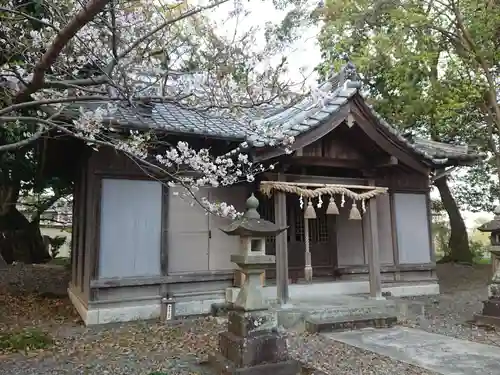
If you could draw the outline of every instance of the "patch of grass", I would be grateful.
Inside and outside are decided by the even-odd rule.
[[[51,259],[49,263],[51,264],[63,266],[67,266],[70,265],[70,258],[64,257],[56,257],[56,258]]]
[[[478,257],[474,259],[474,264],[491,264],[491,258],[488,258]]]
[[[46,333],[37,329],[26,329],[20,332],[0,333],[0,351],[9,352],[22,351],[27,352],[31,350],[44,349],[54,344],[53,339]]]

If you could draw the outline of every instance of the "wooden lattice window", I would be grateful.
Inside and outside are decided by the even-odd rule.
[[[309,227],[310,243],[325,243],[329,241],[328,228],[328,217],[326,214],[326,207],[328,206],[328,202],[323,201],[323,204],[321,208],[317,208],[317,201],[313,199],[313,204],[315,209],[317,218],[308,221]],[[295,242],[304,242],[304,211],[300,207],[299,202],[292,208],[292,217],[294,221],[295,235]],[[308,204],[305,201],[304,204]]]

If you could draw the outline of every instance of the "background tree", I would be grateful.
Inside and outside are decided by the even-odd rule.
[[[203,112],[230,115],[247,108],[270,104],[289,102],[291,89],[297,90],[297,83],[286,79],[287,65],[287,46],[301,34],[296,26],[306,2],[297,0],[274,2],[277,8],[286,11],[282,22],[268,24],[263,43],[255,43],[260,30],[239,28],[239,23],[247,14],[247,2],[236,0],[177,1],[137,0],[132,1],[92,0],[81,2],[66,0],[0,0],[0,213],[1,253],[10,260],[19,259],[29,262],[40,262],[48,259],[40,232],[39,215],[59,198],[71,191],[75,171],[54,174],[54,163],[70,155],[54,155],[54,143],[62,138],[70,150],[75,140],[95,149],[113,147],[143,166],[165,176],[170,185],[183,185],[188,195],[211,213],[234,217],[237,213],[233,207],[222,202],[215,203],[197,199],[194,193],[201,186],[229,185],[244,179],[251,179],[265,167],[253,164],[240,149],[223,155],[213,155],[208,148],[196,149],[185,143],[172,144],[162,138],[162,150],[157,150],[158,140],[151,132],[125,132],[104,126],[103,118],[121,106],[135,107],[164,102],[187,107]],[[37,202],[37,213],[29,219],[18,211],[17,204],[27,195],[45,196],[48,190],[53,193],[50,199]],[[255,131],[277,138],[284,148],[292,141],[262,124],[255,124]],[[218,17],[217,23],[209,14],[226,6],[226,18]],[[234,32],[219,33],[229,24],[234,24]],[[92,109],[84,103],[94,103]],[[187,176],[186,171],[198,172]]]
[[[486,195],[497,191],[497,185],[490,177],[491,170],[498,176],[500,172],[500,160],[498,150],[498,135],[500,119],[496,97],[496,76],[498,49],[494,42],[500,19],[500,9],[486,2],[466,1],[457,2],[453,0],[365,1],[329,0],[320,15],[323,22],[320,40],[324,61],[321,71],[333,61],[337,61],[341,53],[347,52],[357,66],[363,77],[368,96],[378,111],[393,124],[405,132],[428,137],[437,141],[472,144],[480,150],[489,152],[494,156],[462,177],[470,181],[458,186],[460,203],[467,203],[468,208],[482,209],[495,199]],[[473,259],[469,248],[466,228],[446,177],[435,181],[450,221],[450,256],[447,260],[469,262]],[[482,194],[462,187],[470,188],[472,182],[482,182]]]

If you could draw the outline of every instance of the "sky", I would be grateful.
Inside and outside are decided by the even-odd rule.
[[[249,13],[246,17],[239,19],[238,24],[231,22],[222,25],[220,20],[226,20],[229,12],[234,9],[234,2],[230,1],[220,6],[209,14],[211,18],[220,25],[220,31],[226,35],[231,35],[237,30],[246,31],[251,27],[258,27],[264,30],[265,22],[279,23],[287,12],[277,10],[274,6],[272,0],[243,0],[245,8]],[[294,82],[300,82],[304,79],[300,69],[303,69],[308,77],[308,84],[315,85],[317,78],[317,74],[312,74],[314,69],[321,61],[320,49],[316,37],[319,31],[319,27],[311,27],[304,31],[300,40],[290,49],[286,53],[289,63],[289,75],[286,77]],[[264,45],[263,33],[261,32],[260,45],[255,48],[262,48]],[[311,10],[316,5],[317,1],[310,0]]]

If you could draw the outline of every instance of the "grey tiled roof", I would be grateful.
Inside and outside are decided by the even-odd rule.
[[[331,98],[325,101],[323,106],[318,105],[311,95],[307,95],[295,104],[285,108],[266,106],[242,110],[243,113],[239,119],[229,115],[223,117],[214,115],[206,111],[186,108],[170,103],[153,103],[150,109],[145,109],[126,107],[120,107],[107,119],[116,121],[121,125],[142,128],[156,129],[185,134],[195,134],[213,137],[219,137],[245,141],[252,146],[261,147],[270,143],[271,139],[262,138],[262,126],[274,129],[279,128],[288,136],[297,136],[310,130],[322,123],[340,109],[358,91],[354,88],[334,87],[332,82],[327,82],[320,87],[323,91],[331,94]]]
[[[280,130],[288,136],[297,136],[305,133],[322,124],[340,110],[356,94],[362,95],[358,92],[358,82],[347,81],[343,82],[343,71],[322,84],[319,88],[328,96],[323,101],[322,105],[318,105],[318,100],[314,98],[312,94],[306,95],[293,105],[286,108],[267,105],[243,110],[243,114],[237,118],[233,115],[222,116],[216,116],[209,112],[181,107],[175,104],[165,103],[155,103],[148,110],[122,107],[109,118],[121,125],[142,128],[157,129],[175,133],[200,135],[210,137],[225,138],[243,142],[244,146],[262,147],[270,144],[272,140],[262,135],[262,126]],[[428,163],[445,165],[451,162],[463,162],[477,159],[481,156],[470,151],[465,146],[456,146],[419,139],[408,140],[382,118],[372,107],[367,104],[378,125],[396,142],[413,152]]]

